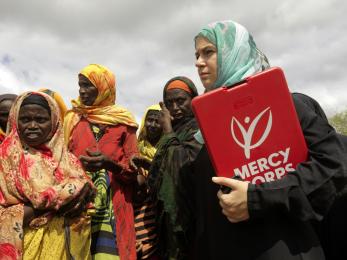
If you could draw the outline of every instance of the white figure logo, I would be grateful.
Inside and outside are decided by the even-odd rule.
[[[232,136],[235,141],[240,147],[244,149],[244,153],[246,158],[249,159],[250,157],[250,150],[255,148],[261,145],[265,140],[269,134],[270,131],[272,126],[272,114],[270,108],[271,107],[268,107],[255,117],[253,121],[251,123],[247,131],[235,117],[232,118],[231,125],[231,130]],[[265,113],[265,112],[269,110],[269,117],[267,125],[263,134],[259,140],[254,144],[251,144],[253,134],[256,127],[258,123],[261,118]],[[234,123],[235,121],[237,125],[240,130],[243,137],[243,143],[238,140],[235,134],[234,129]],[[244,122],[248,124],[250,120],[249,116],[245,117]]]

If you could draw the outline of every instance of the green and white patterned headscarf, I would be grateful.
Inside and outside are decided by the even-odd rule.
[[[218,75],[217,79],[213,87],[216,88],[223,86],[230,86],[238,82],[247,77],[264,70],[270,66],[265,55],[260,51],[258,49],[252,37],[246,29],[245,27],[233,21],[230,20],[226,21],[220,21],[212,23],[202,29],[196,37],[203,36],[217,47],[217,57],[218,67],[217,71]]]
[[[257,47],[251,36],[245,27],[233,21],[230,20],[226,21],[220,21],[209,24],[208,26],[203,28],[195,38],[195,39],[200,36],[204,37],[214,45],[217,47],[217,60],[218,64],[217,71],[217,79],[213,86],[215,88],[234,85],[247,77],[262,71],[270,67],[269,63],[266,57]],[[200,130],[195,135],[196,140],[202,144],[205,143]]]

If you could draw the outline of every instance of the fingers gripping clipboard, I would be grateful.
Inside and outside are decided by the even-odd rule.
[[[197,97],[193,99],[192,104],[193,111],[196,117],[217,176],[232,177],[237,177],[255,184],[272,181],[281,178],[289,172],[294,171],[297,164],[307,159],[308,151],[291,95],[288,88],[283,71],[275,67],[247,78],[243,81],[231,87],[222,87]]]

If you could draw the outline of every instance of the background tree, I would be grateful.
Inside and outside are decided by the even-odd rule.
[[[335,127],[336,131],[342,134],[347,135],[347,110],[336,114],[332,117],[329,120],[330,124]]]

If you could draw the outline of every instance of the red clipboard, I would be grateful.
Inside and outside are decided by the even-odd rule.
[[[247,78],[243,81],[231,87],[223,87],[194,98],[192,102],[193,111],[196,117],[206,144],[208,152],[216,172],[217,176],[233,177],[238,176],[254,184],[276,180],[281,178],[290,171],[294,171],[297,164],[307,160],[308,152],[307,148],[290,92],[287,85],[283,71],[275,67]]]

